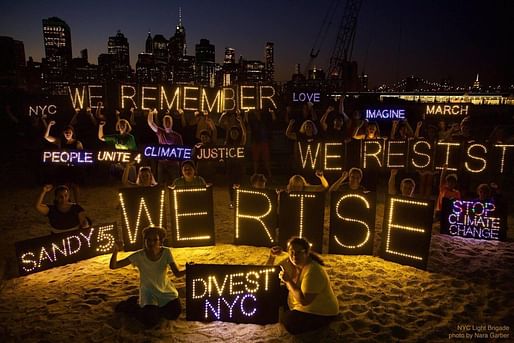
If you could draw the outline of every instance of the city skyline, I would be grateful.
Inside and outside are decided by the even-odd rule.
[[[325,0],[315,7],[308,1],[262,1],[258,3],[241,4],[233,1],[223,2],[223,7],[208,1],[177,2],[151,1],[143,10],[134,1],[101,3],[96,1],[79,4],[57,1],[46,5],[22,1],[0,5],[5,18],[0,25],[1,34],[24,42],[26,58],[31,56],[38,61],[44,56],[42,19],[57,16],[70,26],[74,58],[83,49],[88,49],[90,63],[98,64],[98,55],[107,52],[107,40],[120,29],[130,43],[130,64],[134,69],[138,53],[143,52],[148,31],[171,38],[178,22],[178,8],[182,7],[182,15],[189,55],[194,54],[194,47],[203,37],[216,46],[216,63],[223,63],[225,47],[235,48],[236,57],[263,61],[265,42],[275,42],[275,80],[285,81],[290,79],[296,63],[300,63],[303,70],[309,58],[309,54],[330,2]],[[364,72],[369,75],[371,86],[398,81],[412,74],[433,81],[449,78],[456,84],[472,84],[478,72],[482,84],[514,83],[512,47],[505,44],[512,35],[508,27],[512,12],[507,1],[493,1],[483,8],[478,1],[441,1],[411,4],[405,0],[391,2],[389,7],[378,1],[364,1],[359,15],[353,58],[359,63],[359,73]],[[314,65],[326,69],[341,15],[337,14]]]

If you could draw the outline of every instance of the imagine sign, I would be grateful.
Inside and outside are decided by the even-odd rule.
[[[224,321],[240,323],[269,324],[278,322],[278,315],[280,291],[280,284],[278,276],[279,267],[269,266],[232,265],[188,264],[186,268],[186,318],[190,321]]]
[[[406,116],[405,109],[390,109],[386,108],[384,109],[366,109],[365,112],[366,119],[376,119],[374,120],[380,119],[397,120],[401,120],[406,119]]]

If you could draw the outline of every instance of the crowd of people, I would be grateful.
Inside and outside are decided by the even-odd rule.
[[[274,124],[279,120],[285,123],[285,137],[292,142],[310,142],[321,140],[348,142],[355,140],[385,138],[406,140],[416,138],[447,140],[464,142],[471,140],[471,117],[464,117],[458,125],[447,126],[444,121],[433,123],[427,120],[419,121],[413,130],[408,121],[393,121],[389,136],[384,135],[385,130],[377,123],[364,120],[358,110],[347,116],[342,101],[331,105],[319,116],[311,103],[304,104],[301,111],[295,113],[288,107],[282,117],[271,109],[225,112],[217,118],[207,112],[195,112],[190,118],[181,109],[177,112],[150,110],[137,117],[133,108],[125,113],[115,112],[115,120],[110,122],[102,112],[101,102],[94,115],[89,107],[85,111],[77,109],[69,123],[60,123],[62,130],[56,128],[56,122],[43,120],[45,141],[61,150],[99,149],[108,146],[122,150],[136,150],[140,144],[187,145],[197,149],[222,145],[228,147],[248,146],[252,163],[249,169],[243,159],[187,161],[146,160],[137,167],[133,162],[113,165],[110,170],[111,174],[120,176],[123,187],[152,187],[158,185],[174,187],[202,186],[214,184],[220,180],[214,176],[223,169],[230,208],[234,208],[234,189],[245,184],[260,189],[269,187],[272,179],[271,152]],[[310,245],[305,239],[294,237],[287,244],[288,257],[278,264],[282,269],[280,275],[287,301],[282,322],[288,331],[295,334],[316,329],[328,324],[338,313],[338,304],[331,287],[322,259],[310,249]],[[178,293],[166,275],[167,267],[171,269],[177,278],[185,274],[174,261],[171,249],[163,246],[166,231],[157,227],[149,227],[143,231],[144,248],[121,260],[117,261],[118,243],[114,247],[110,267],[114,269],[132,264],[140,270],[140,295],[121,302],[115,310],[131,315],[150,327],[159,322],[160,318],[176,319],[181,311]],[[44,186],[36,202],[37,211],[48,217],[52,233],[88,227],[91,223],[84,208],[80,206],[79,186],[86,178],[82,169],[72,165],[62,165],[52,170],[54,187],[50,182]],[[387,184],[387,194],[437,199],[436,215],[441,210],[443,198],[459,199],[470,191],[468,184],[459,186],[459,175],[448,172],[444,168],[442,172],[420,171],[414,174],[395,169],[390,169]],[[292,175],[287,185],[280,187],[275,184],[278,191],[352,192],[368,192],[366,185],[378,183],[377,176],[354,166],[330,182],[321,170],[316,171],[313,178],[309,179],[299,173]],[[476,197],[483,201],[501,195],[497,182],[481,182],[476,189]],[[490,142],[511,143],[514,139],[503,127],[497,127],[488,138]],[[275,246],[271,251],[269,264],[283,251]],[[52,204],[45,204],[45,195],[54,189],[54,200]],[[290,144],[293,156],[298,153],[296,144]],[[434,185],[439,177],[439,186]]]

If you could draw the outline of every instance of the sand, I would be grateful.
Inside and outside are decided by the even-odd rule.
[[[10,191],[5,189],[0,192],[3,209],[0,219],[0,276],[4,276],[0,284],[0,342],[188,342],[319,342],[422,341],[447,342],[449,337],[468,334],[478,338],[475,334],[506,334],[508,339],[496,337],[497,341],[513,341],[514,317],[514,247],[512,223],[509,232],[510,242],[490,242],[439,235],[436,227],[432,236],[429,262],[427,271],[386,261],[376,256],[348,256],[324,254],[333,288],[339,301],[340,315],[328,328],[295,337],[288,334],[278,323],[266,326],[217,322],[207,323],[185,321],[185,312],[175,321],[167,321],[148,331],[134,320],[114,313],[113,308],[116,303],[138,293],[138,274],[136,269],[129,267],[112,271],[108,267],[109,255],[105,255],[23,277],[18,277],[14,251],[14,242],[48,234],[48,223],[32,207],[40,189],[32,188]],[[224,188],[216,187],[214,191],[215,203],[216,246],[196,248],[177,248],[173,250],[177,262],[181,267],[188,261],[199,263],[245,264],[263,264],[267,260],[268,248],[233,246],[233,212],[228,207],[228,196]],[[82,205],[97,223],[120,221],[116,187],[84,187],[82,194]],[[374,246],[377,252],[383,214],[383,204],[377,206],[377,235]],[[185,278],[176,279],[170,274],[181,296],[182,305],[185,306]]]

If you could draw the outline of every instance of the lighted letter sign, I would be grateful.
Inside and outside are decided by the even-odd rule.
[[[322,143],[317,142],[311,143],[297,142],[297,146],[298,150],[297,158],[299,158],[296,164],[300,166],[301,170],[310,171],[314,171],[320,168],[321,156],[320,152]]]
[[[429,117],[434,117],[438,116],[442,117],[449,116],[464,116],[469,114],[469,105],[460,105],[438,104],[427,104],[425,114]]]
[[[443,201],[443,206],[441,214],[441,233],[454,236],[487,240],[505,240],[507,228],[506,216],[492,200],[482,202],[478,200],[452,200],[444,198]]]
[[[269,247],[276,244],[275,232],[277,225],[277,196],[275,190],[265,189],[244,189],[240,188],[236,190],[235,225],[235,244],[257,246],[265,246]]]
[[[120,163],[127,163],[132,162],[141,163],[141,154],[137,152],[124,150],[103,150],[97,152],[96,157],[97,162]]]
[[[324,222],[324,206],[325,192],[280,192],[280,199],[279,224],[279,243],[284,249],[288,239],[293,236],[304,237],[310,241],[312,245],[312,249],[321,253]]]
[[[323,172],[341,172],[344,167],[344,143],[338,142],[325,142],[324,145]]]
[[[331,192],[330,217],[329,253],[334,254],[357,255],[372,255],[373,251],[373,246],[375,226],[375,206],[376,202],[374,193],[349,193]]]
[[[386,162],[385,164],[386,168],[404,168],[406,165],[406,159],[408,150],[408,146],[407,141],[403,140],[387,140],[386,145],[387,149],[386,150]]]
[[[94,161],[93,156],[93,152],[89,152],[81,150],[67,150],[63,151],[44,151],[42,154],[42,162],[45,163],[70,164],[92,164]]]
[[[222,321],[239,323],[270,324],[278,322],[278,315],[280,292],[280,282],[278,276],[279,268],[271,266],[230,265],[188,264],[186,268],[186,320],[191,321]]]
[[[153,145],[144,147],[143,152],[144,157],[153,159],[166,160],[179,160],[177,161],[186,160],[190,160],[192,156],[192,148],[186,146],[170,145]]]
[[[319,103],[321,100],[321,96],[320,92],[293,92],[292,97],[292,101],[295,102],[304,102]]]
[[[409,169],[414,170],[433,170],[434,154],[433,143],[426,140],[411,140],[409,146],[409,152],[408,165]]]
[[[499,157],[495,160],[499,160],[499,174],[508,173],[512,173],[514,165],[514,144],[494,144],[496,154],[499,152]]]
[[[439,141],[436,143],[435,170],[441,170],[446,163],[447,167],[447,171],[457,171],[459,165],[461,154],[461,143],[455,142],[443,142]]]
[[[487,157],[488,149],[485,145],[476,143],[468,143],[465,148],[467,159],[464,163],[465,171],[475,174],[483,173],[487,169],[488,165],[486,157]]]
[[[44,106],[39,105],[29,106],[29,111],[28,115],[31,116],[39,116],[52,115],[56,114],[57,110],[57,109],[56,105],[51,104],[49,105],[42,105]]]
[[[362,140],[362,169],[377,169],[382,168],[384,159],[384,149],[383,147],[384,143],[384,139],[379,139],[375,140]]]
[[[406,119],[406,113],[405,109],[390,109],[386,108],[384,109],[380,108],[382,109],[366,109],[365,111],[366,119],[379,120],[401,120]]]
[[[171,232],[172,230],[171,241],[173,247],[188,247],[214,245],[215,241],[215,235],[213,209],[213,202],[212,187],[197,187],[171,188],[170,197]]]
[[[202,147],[194,149],[194,158],[197,160],[216,160],[239,159],[245,159],[245,150],[244,146],[232,147],[221,146],[219,147]]]
[[[164,227],[165,223],[164,202],[165,190],[158,187],[133,187],[129,188],[122,188],[119,192],[119,196],[122,213],[122,232],[125,251],[133,251],[143,248],[142,230],[148,226],[155,226]]]
[[[17,242],[15,244],[19,273],[21,275],[26,275],[30,274],[75,262],[111,252],[117,235],[117,230],[116,223],[110,223],[108,224],[101,224],[85,229],[79,229]]]
[[[423,269],[426,269],[429,253],[432,226],[433,208],[433,201],[397,196],[391,196],[386,200],[380,255],[383,259]]]

